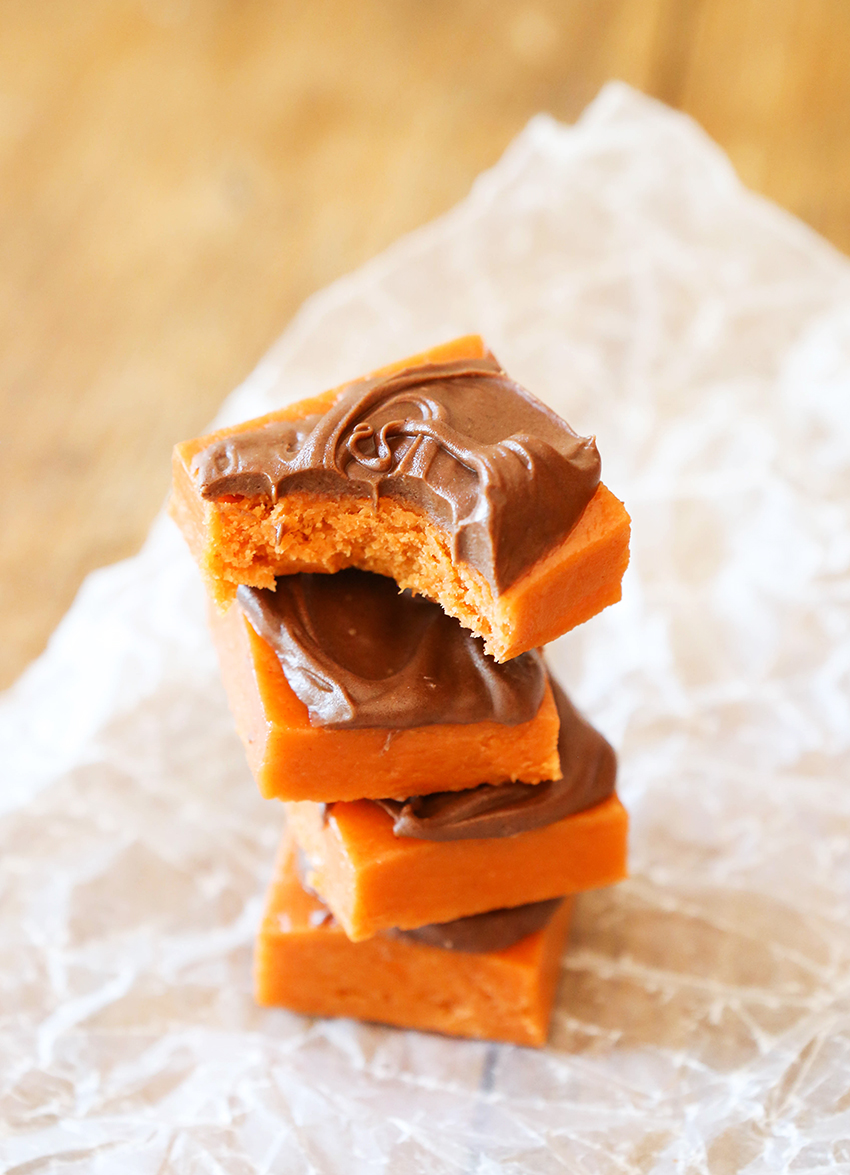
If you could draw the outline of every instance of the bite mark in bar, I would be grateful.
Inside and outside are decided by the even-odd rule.
[[[601,464],[594,438],[579,437],[566,423],[507,376],[495,359],[486,357],[420,365],[386,377],[359,380],[346,387],[327,412],[292,421],[276,421],[218,440],[194,456],[192,467],[202,497],[213,500],[229,496],[264,497],[273,502],[293,491],[377,499],[382,495],[424,511],[451,539],[453,558],[477,568],[497,591],[504,591],[572,529],[599,485]]]

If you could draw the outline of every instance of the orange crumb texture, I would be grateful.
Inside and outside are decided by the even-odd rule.
[[[372,728],[345,731],[310,725],[308,710],[291,690],[274,651],[252,628],[236,604],[223,616],[210,609],[210,623],[231,708],[253,774],[264,798],[327,801],[408,796],[515,780],[534,783],[562,776],[557,747],[559,720],[549,684],[537,714],[530,721],[514,726],[490,722],[426,726],[394,731]]]
[[[305,1015],[350,1017],[406,1028],[541,1047],[546,1040],[561,956],[569,926],[570,902],[567,898],[546,927],[506,949],[485,953],[450,951],[382,935],[360,943],[351,942],[337,923],[327,918],[324,906],[302,888],[295,869],[293,843],[284,839],[255,951],[255,988],[259,1004],[280,1005]]]
[[[626,877],[628,817],[617,796],[611,796],[600,804],[549,825],[508,837],[438,842],[394,836],[391,817],[377,805],[365,801],[335,804],[326,819],[321,804],[286,804],[289,827],[309,860],[308,883],[322,898],[351,940],[359,942],[393,926],[403,929],[452,920],[488,910],[509,907],[614,884]]]
[[[449,538],[425,515],[385,498],[372,501],[292,493],[275,503],[259,498],[207,501],[201,497],[190,469],[193,457],[212,442],[271,421],[288,420],[327,410],[342,390],[336,388],[263,417],[175,446],[173,465],[173,490],[170,509],[205,577],[210,594],[220,609],[227,608],[239,583],[272,588],[277,575],[303,571],[335,572],[351,565],[387,576],[435,601],[484,640],[487,651],[502,662],[552,640],[621,598],[621,580],[629,559],[630,520],[621,502],[601,483],[570,534],[500,595],[476,568],[452,561]],[[371,373],[378,376],[423,363],[482,357],[489,353],[480,336],[467,336]]]

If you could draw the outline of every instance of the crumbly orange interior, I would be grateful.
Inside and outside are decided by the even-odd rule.
[[[469,565],[454,562],[447,538],[426,516],[385,498],[375,504],[358,498],[332,498],[294,492],[274,505],[261,499],[218,503],[210,518],[210,539],[203,566],[222,604],[228,603],[240,582],[259,587],[273,587],[275,576],[301,571],[335,572],[351,566],[394,578],[402,589],[409,588],[442,604],[443,609],[486,638],[492,633],[493,594],[485,578]]]
[[[447,537],[425,516],[385,498],[373,503],[353,498],[321,498],[301,493],[289,495],[274,505],[263,499],[203,502],[194,487],[187,467],[176,469],[171,510],[203,571],[210,594],[220,609],[227,609],[239,583],[273,589],[275,576],[303,571],[335,572],[351,566],[394,578],[400,585],[434,600],[466,627],[484,638],[486,651],[502,662],[554,639],[620,598],[622,577],[628,562],[630,520],[620,501],[602,484],[568,537],[498,598],[483,575],[468,564],[453,561]]]

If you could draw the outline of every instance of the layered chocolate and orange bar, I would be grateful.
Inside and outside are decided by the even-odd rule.
[[[628,560],[629,519],[621,503],[601,484],[599,456],[593,438],[583,438],[506,374],[479,337],[470,335],[264,417],[176,446],[171,508],[205,576],[210,593],[221,609],[231,602],[239,584],[274,590],[276,577],[302,571],[334,572],[352,566],[382,574],[434,601],[484,640],[487,651],[502,662],[555,638],[620,598],[620,582]]]
[[[221,664],[223,680],[250,765],[264,797],[324,801],[407,796],[519,779],[533,783],[559,776],[557,709],[540,652],[533,650],[501,665],[484,652],[482,642],[432,602],[400,591],[393,580],[351,568],[335,575],[298,574],[279,578],[274,590],[239,587],[237,599],[223,617],[211,609],[210,621]]]
[[[557,684],[553,683],[561,723],[559,741],[561,778],[538,784],[506,783],[397,800],[287,804],[287,820],[305,857],[307,883],[316,891],[354,942],[390,928],[412,929],[425,924],[449,921],[501,907],[512,907],[615,884],[626,876],[628,816],[615,793],[616,759],[607,741],[580,715]]]

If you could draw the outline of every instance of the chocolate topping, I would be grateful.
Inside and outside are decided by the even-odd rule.
[[[239,586],[237,600],[256,631],[275,651],[291,689],[308,708],[312,724],[341,728],[381,727],[395,729],[438,724],[468,724],[487,720],[512,726],[533,719],[544,697],[546,674],[541,655],[533,650],[501,665],[483,651],[483,643],[431,601],[400,591],[392,579],[350,568],[333,575],[303,573],[278,578],[275,591]]]
[[[607,741],[578,713],[557,683],[550,678],[561,722],[558,746],[563,778],[534,785],[520,783],[486,784],[459,792],[440,792],[399,801],[389,799],[375,800],[394,818],[394,835],[435,841],[506,837],[546,825],[598,804],[613,792],[616,778],[616,756]]]
[[[388,930],[390,935],[449,950],[479,953],[505,949],[548,924],[563,899],[555,898],[520,906],[489,911],[449,922],[432,924],[410,930]]]
[[[388,377],[359,380],[346,386],[327,413],[294,421],[272,422],[214,443],[197,454],[192,464],[203,498],[216,499],[228,495],[263,496],[274,502],[289,493],[303,491],[331,496],[350,495],[377,500],[382,495],[424,511],[451,538],[453,559],[475,566],[497,591],[502,591],[570,532],[594,493],[600,478],[600,461],[594,439],[579,437],[558,417],[508,377],[492,357],[409,368]]]

